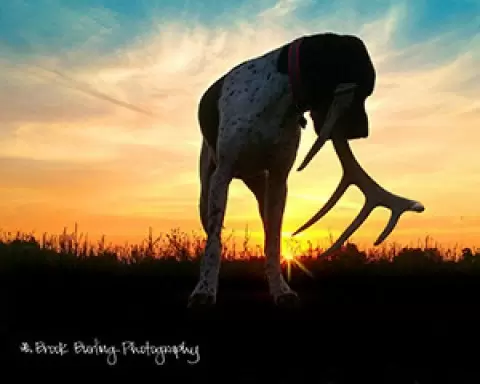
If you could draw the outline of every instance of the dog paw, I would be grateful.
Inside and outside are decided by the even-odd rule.
[[[215,304],[215,297],[212,295],[204,293],[196,293],[191,296],[190,297],[188,301],[187,307],[193,309],[200,309],[213,307]]]
[[[294,309],[299,308],[301,304],[298,295],[294,292],[289,292],[280,295],[276,298],[275,303],[278,308],[285,309]]]

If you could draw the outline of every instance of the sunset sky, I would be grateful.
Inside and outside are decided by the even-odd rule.
[[[370,137],[350,143],[358,159],[370,175],[389,191],[423,202],[426,208],[424,213],[406,213],[388,240],[408,244],[428,235],[446,246],[479,244],[480,217],[480,0],[452,0],[372,1],[256,0],[216,1],[162,0],[1,0],[0,9],[0,229],[58,233],[76,223],[93,238],[102,234],[115,241],[144,239],[150,225],[157,234],[175,227],[202,233],[197,209],[199,192],[198,159],[201,139],[197,122],[197,104],[202,93],[214,80],[239,62],[274,49],[303,34],[330,32],[356,34],[365,41],[377,71],[377,87],[366,104],[370,118]],[[341,167],[329,142],[302,173],[295,171],[315,137],[309,120],[289,183],[289,191],[283,229],[286,237],[313,214],[333,192],[341,176]],[[230,188],[225,227],[241,238],[247,223],[255,239],[262,240],[261,225],[254,197],[240,181],[234,181]],[[325,241],[329,230],[336,239],[364,204],[362,194],[352,187],[329,214],[299,238]],[[370,247],[388,220],[388,210],[376,209],[352,240]]]

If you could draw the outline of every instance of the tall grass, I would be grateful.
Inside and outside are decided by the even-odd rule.
[[[62,233],[56,235],[44,233],[39,237],[33,233],[0,231],[0,257],[6,253],[6,249],[30,249],[41,251],[45,254],[61,254],[79,259],[83,259],[97,256],[127,263],[136,263],[143,260],[165,259],[172,261],[185,262],[198,260],[203,253],[207,239],[194,231],[188,233],[175,228],[166,233],[161,233],[156,237],[151,226],[145,239],[138,244],[131,244],[127,242],[121,245],[107,242],[105,235],[98,241],[90,241],[87,233],[80,232],[76,223],[72,232],[65,227]],[[388,263],[408,260],[417,263],[422,260],[429,260],[437,263],[467,261],[471,263],[480,262],[480,249],[455,247],[451,248],[444,248],[433,242],[428,236],[422,241],[417,241],[417,247],[407,247],[394,243],[390,244],[386,243],[380,247],[367,249],[363,252],[353,243],[348,242],[338,251],[327,258],[322,256],[325,249],[308,241],[307,249],[302,249],[296,239],[286,240],[282,248],[297,259],[303,261],[337,261],[360,263]],[[240,247],[233,240],[235,232],[223,236],[222,243],[222,256],[224,260],[233,261],[257,261],[263,257],[263,251],[262,247],[250,243],[251,237],[247,226]]]

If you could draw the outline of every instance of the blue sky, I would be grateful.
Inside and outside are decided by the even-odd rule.
[[[5,0],[0,3],[0,39],[14,49],[29,52],[33,39],[52,49],[70,47],[80,44],[93,30],[71,30],[75,25],[75,18],[99,13],[98,22],[106,28],[112,28],[112,19],[121,26],[108,41],[105,48],[114,49],[148,33],[152,23],[160,23],[172,20],[181,20],[187,23],[222,26],[238,19],[247,18],[275,5],[276,0],[241,0],[229,1],[207,0],[200,1],[186,0],[142,0],[138,1],[122,0]],[[293,0],[279,1],[286,7],[295,7],[294,13],[299,21],[313,20],[323,15],[338,12],[354,13],[356,18],[367,20],[376,14],[384,12],[393,5],[404,5],[408,8],[402,33],[398,38],[400,44],[406,44],[429,38],[439,33],[454,29],[461,35],[469,36],[480,28],[480,2],[476,0],[452,0],[378,1],[339,1],[311,0],[304,2]],[[112,18],[107,21],[101,17],[102,12],[108,12]],[[318,24],[318,30],[322,31],[322,26]]]
[[[199,187],[197,170],[200,136],[196,119],[198,99],[210,83],[239,62],[282,45],[300,35],[330,31],[358,35],[365,41],[377,70],[377,87],[367,104],[371,125],[370,137],[351,143],[360,162],[385,188],[422,202],[427,208],[423,214],[403,218],[391,238],[406,242],[429,235],[444,242],[470,241],[480,233],[480,164],[477,153],[480,140],[480,0],[411,0],[401,1],[347,0],[332,1],[296,0],[189,1],[171,0],[1,0],[0,5],[0,228],[57,232],[77,221],[90,234],[143,237],[150,225],[161,231],[178,226],[187,229],[201,229],[197,213]],[[331,146],[327,145],[305,171],[291,173],[284,232],[293,231],[326,201],[338,183],[341,170]],[[252,196],[240,182],[232,183],[225,226],[242,232],[246,224],[261,237],[261,225]],[[341,232],[361,208],[363,197],[354,190],[348,192],[331,214],[304,235],[324,237],[329,229],[335,235]],[[370,246],[388,218],[388,212],[374,212],[356,236]],[[303,134],[297,160],[301,160],[315,138],[310,124]]]

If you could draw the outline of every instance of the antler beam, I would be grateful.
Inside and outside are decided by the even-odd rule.
[[[322,256],[326,256],[339,249],[342,244],[358,229],[376,207],[384,207],[390,209],[391,213],[391,217],[386,226],[374,244],[376,246],[382,243],[394,229],[398,222],[401,215],[407,211],[422,212],[426,209],[420,202],[408,199],[394,194],[384,189],[368,175],[358,162],[353,153],[347,140],[337,136],[333,132],[332,141],[333,145],[341,163],[343,171],[342,179],[331,197],[326,203],[314,216],[298,229],[294,232],[292,236],[299,234],[317,222],[331,210],[346,191],[350,185],[356,185],[362,192],[366,198],[364,206],[357,216],[337,240]]]

